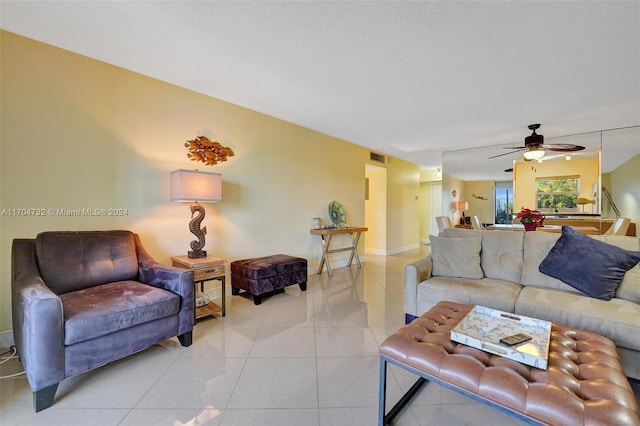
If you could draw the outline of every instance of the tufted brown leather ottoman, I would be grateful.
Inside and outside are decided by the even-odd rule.
[[[231,287],[233,295],[238,295],[241,289],[253,295],[254,305],[260,305],[264,294],[274,293],[290,285],[299,284],[301,290],[306,292],[307,278],[307,260],[282,254],[234,261],[231,265]]]
[[[433,381],[534,424],[567,425],[640,425],[640,410],[620,363],[615,346],[609,339],[593,333],[552,324],[548,370],[542,370],[451,341],[450,330],[474,307],[450,302],[440,302],[430,310],[390,336],[380,346],[380,387],[379,426],[390,422],[427,380]],[[387,362],[420,376],[419,380],[385,416]]]

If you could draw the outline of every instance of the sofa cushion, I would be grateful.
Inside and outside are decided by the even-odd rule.
[[[116,281],[137,279],[138,269],[138,261],[133,234],[128,231],[90,231],[78,232],[55,231],[40,233],[36,239],[36,249],[40,273],[49,288],[58,294]]]
[[[417,313],[425,312],[440,301],[446,300],[465,304],[485,306],[505,311],[513,312],[517,298],[522,288],[519,284],[506,281],[485,278],[481,279],[476,279],[441,277],[433,277],[417,286]]]
[[[480,253],[482,242],[482,238],[447,238],[430,235],[431,247],[431,254],[433,261],[433,265],[432,276],[439,276],[481,279],[484,275],[480,263]]]
[[[638,303],[640,303],[640,263],[635,266],[626,272],[622,281],[615,294],[615,297],[620,298]],[[591,237],[597,240],[602,241],[629,251],[640,251],[640,238],[636,237],[615,235],[600,235]]]
[[[523,288],[515,304],[515,313],[522,315],[543,319],[600,334],[612,340],[618,346],[640,352],[640,336],[638,332],[640,313],[640,305],[624,300],[615,298],[609,301],[604,301],[586,296],[576,291],[563,291],[533,286],[528,286]]]
[[[575,289],[559,280],[542,273],[538,270],[541,263],[546,257],[551,249],[560,237],[561,234],[545,232],[524,232],[524,261],[520,283],[526,286],[532,285],[542,287],[568,291],[575,291]]]
[[[484,231],[483,235],[481,255],[481,265],[485,277],[509,281],[519,283],[522,275],[523,259],[523,241],[524,233],[518,232]]]
[[[603,300],[608,300],[612,299],[626,272],[640,262],[640,252],[628,251],[595,239],[580,233],[567,226],[563,226],[561,236],[539,267],[540,272],[559,279],[590,296]]]
[[[137,325],[176,314],[180,306],[180,296],[169,291],[149,285],[134,281],[122,281],[91,287],[59,295],[63,306],[64,324],[64,339],[65,345],[69,345],[98,337]]]

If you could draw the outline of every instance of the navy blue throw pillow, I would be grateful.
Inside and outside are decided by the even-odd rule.
[[[611,300],[620,284],[626,272],[640,262],[640,252],[630,251],[599,241],[578,232],[567,226],[563,226],[561,236],[539,267],[539,271],[554,278],[558,279],[592,297],[603,300]]]

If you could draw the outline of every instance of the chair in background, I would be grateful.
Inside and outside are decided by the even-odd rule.
[[[607,231],[602,234],[604,235],[625,235],[629,227],[631,222],[630,218],[617,218],[611,226]]]
[[[440,217],[436,217],[436,220],[439,232],[442,232],[444,229],[449,228],[453,228],[452,223],[450,218],[446,216],[438,216]]]
[[[87,231],[83,232],[42,232],[34,239],[14,239],[12,249],[12,315],[15,344],[33,394],[34,411],[38,412],[52,405],[60,381],[130,355],[172,337],[177,337],[183,346],[191,346],[194,317],[194,271],[161,265],[153,260],[143,247],[137,234],[127,231]]]
[[[479,219],[479,217],[474,215],[472,218],[471,223],[472,221],[472,228],[475,229],[480,230],[484,230],[485,228],[481,223]]]

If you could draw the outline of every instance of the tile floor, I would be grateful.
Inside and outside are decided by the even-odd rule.
[[[247,297],[227,295],[227,317],[202,319],[195,326],[193,346],[182,348],[174,338],[137,354],[98,369],[64,381],[60,386],[53,407],[37,414],[32,412],[32,396],[24,377],[0,380],[0,425],[166,425],[173,426],[192,425],[292,426],[315,425],[375,425],[377,421],[378,369],[377,345],[388,335],[404,324],[403,281],[405,264],[427,254],[428,247],[388,257],[367,254],[363,269],[336,268],[333,276],[310,274],[307,292],[301,292],[297,286],[289,287],[284,294],[265,299],[258,307]],[[427,425],[519,425],[525,423],[433,384],[428,384],[393,423],[402,426]],[[413,384],[415,377],[392,366],[388,387],[390,405]],[[21,371],[19,361],[12,359],[0,366],[0,375],[6,375]]]

